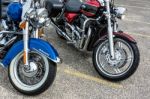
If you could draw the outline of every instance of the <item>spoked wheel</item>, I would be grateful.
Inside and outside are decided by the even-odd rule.
[[[54,63],[47,59],[48,58],[34,51],[30,51],[32,52],[29,52],[29,66],[25,66],[23,63],[23,54],[22,52],[17,55],[12,61],[9,68],[9,74],[8,72],[9,78],[11,83],[14,87],[16,89],[20,92],[27,95],[36,95],[41,93],[47,89],[53,82],[56,74],[56,67]]]
[[[114,38],[114,43],[115,55],[115,59],[112,59],[110,53],[109,48],[109,44],[108,40],[106,40],[97,45],[98,46],[94,49],[93,56],[93,63],[96,69],[101,76],[106,79],[114,81],[118,81],[123,80],[131,76],[136,70],[139,64],[140,57],[138,48],[136,44],[134,43],[132,43],[127,40],[120,38]]]

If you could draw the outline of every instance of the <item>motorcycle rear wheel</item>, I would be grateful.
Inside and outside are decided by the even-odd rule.
[[[9,79],[14,88],[18,91],[26,95],[37,95],[43,92],[47,89],[49,88],[49,87],[53,82],[55,78],[56,72],[56,68],[55,63],[54,63],[41,54],[38,53],[34,51],[30,51],[32,52],[29,52],[29,62],[30,66],[35,70],[31,71],[27,70],[23,64],[23,52],[19,53],[12,61],[9,67],[8,73],[9,77]]]
[[[136,44],[131,42],[127,40],[122,38],[117,37],[115,38],[114,39],[114,44],[115,54],[115,58],[113,61],[111,58],[109,48],[109,43],[108,39],[104,41],[99,43],[95,48],[93,52],[93,63],[95,68],[100,75],[105,79],[112,81],[119,81],[124,80],[131,76],[136,70],[137,69],[139,64],[140,58],[139,50]]]

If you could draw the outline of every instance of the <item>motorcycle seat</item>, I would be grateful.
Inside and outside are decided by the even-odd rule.
[[[80,12],[80,10],[82,3],[80,0],[67,0],[65,3],[66,12]]]
[[[53,14],[58,13],[56,12],[61,11],[64,5],[63,2],[62,2],[59,0],[46,0],[45,3],[45,7],[47,10],[50,16]]]
[[[45,7],[52,9],[62,9],[64,5],[63,2],[62,2],[59,0],[46,0],[45,3]]]

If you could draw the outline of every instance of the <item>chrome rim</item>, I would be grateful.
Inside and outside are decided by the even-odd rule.
[[[29,66],[24,66],[23,63],[23,58],[20,59],[18,63],[17,70],[18,72],[17,73],[18,77],[24,84],[29,85],[33,85],[37,84],[41,81],[44,76],[45,71],[45,67],[42,67],[45,65],[44,61],[41,56],[38,55],[40,54],[34,53],[29,53]]]
[[[113,61],[111,58],[109,48],[109,44],[108,40],[104,41],[99,47],[96,53],[96,64],[98,65],[98,69],[101,71],[105,74],[109,76],[119,76],[125,74],[131,67],[133,63],[134,57],[133,51],[130,45],[125,41],[121,39],[117,38],[115,38],[114,41],[115,57],[115,58]]]
[[[48,78],[49,66],[48,59],[44,56],[36,52],[31,51],[30,53],[29,51],[29,61],[30,67],[28,66],[24,66],[23,63],[23,58],[22,60],[23,54],[21,53],[12,61],[10,71],[13,71],[11,72],[10,73],[10,77],[11,75],[12,80],[17,87],[23,90],[30,91],[35,90],[42,86],[46,80],[47,76]]]

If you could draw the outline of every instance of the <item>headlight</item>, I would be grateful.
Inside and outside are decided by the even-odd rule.
[[[41,18],[47,18],[48,17],[48,13],[46,9],[44,8],[39,8],[41,9],[37,9],[38,17]]]
[[[33,18],[36,16],[36,11],[32,8],[31,8],[27,11],[26,16],[27,16],[32,19]]]
[[[39,8],[41,9],[37,9],[37,14],[39,19],[39,23],[41,23],[41,24],[45,22],[46,20],[47,17],[48,19],[48,13],[46,9],[44,8]]]
[[[118,7],[114,9],[116,10],[115,11],[116,17],[120,19],[124,19],[125,17],[126,8],[122,7]]]

